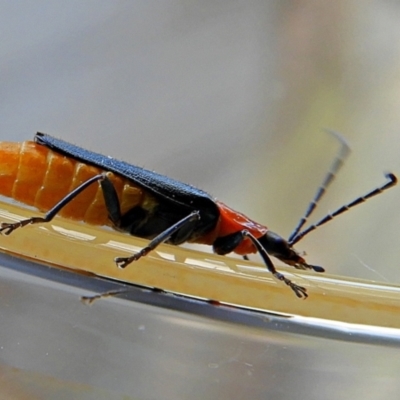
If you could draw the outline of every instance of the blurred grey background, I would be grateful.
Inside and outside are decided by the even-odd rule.
[[[396,1],[350,1],[322,2],[314,0],[286,1],[131,1],[22,1],[0,3],[1,56],[0,103],[0,140],[17,141],[30,139],[36,131],[46,132],[96,151],[108,154],[198,186],[287,238],[301,216],[328,168],[339,145],[320,128],[331,128],[343,133],[352,145],[352,155],[313,218],[317,218],[385,181],[383,171],[400,172],[400,3]],[[400,283],[398,260],[400,256],[400,187],[386,193],[313,233],[298,244],[297,249],[307,251],[309,263],[323,265],[329,272]]]

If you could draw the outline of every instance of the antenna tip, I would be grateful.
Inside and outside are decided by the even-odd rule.
[[[398,180],[395,174],[394,174],[390,172],[385,174],[385,177],[390,180],[393,185],[397,184]]]
[[[346,154],[347,153],[351,150],[349,145],[347,141],[344,136],[340,133],[334,130],[327,128],[323,128],[323,132],[324,131],[330,134],[336,138],[342,145],[345,149]]]

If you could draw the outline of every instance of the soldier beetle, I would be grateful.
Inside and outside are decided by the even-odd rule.
[[[338,215],[395,185],[397,180],[393,173],[386,174],[388,182],[331,213],[305,230],[301,230],[343,163],[349,152],[349,147],[341,136],[334,133],[341,142],[341,148],[323,182],[298,225],[287,240],[221,202],[200,189],[145,169],[82,148],[42,133],[37,133],[33,141],[18,143],[0,142],[0,194],[32,206],[45,213],[44,217],[34,217],[13,223],[1,223],[0,232],[7,235],[16,229],[32,224],[49,222],[57,215],[97,225],[108,225],[132,235],[150,240],[149,244],[137,253],[127,257],[117,257],[115,261],[118,267],[123,268],[144,256],[164,242],[176,245],[189,242],[212,245],[215,253],[222,255],[234,252],[245,257],[249,254],[258,252],[274,277],[288,285],[299,298],[307,298],[306,288],[298,285],[277,271],[270,258],[272,256],[297,269],[311,269],[317,272],[325,272],[322,267],[309,264],[292,246],[308,233]]]

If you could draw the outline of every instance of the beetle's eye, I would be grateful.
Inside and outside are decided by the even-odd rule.
[[[280,258],[290,258],[294,251],[290,246],[286,240],[277,234],[271,231],[269,231],[259,239],[260,242],[268,253],[273,256]]]

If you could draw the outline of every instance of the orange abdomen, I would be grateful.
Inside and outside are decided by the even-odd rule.
[[[20,143],[0,142],[0,194],[9,197],[28,205],[33,206],[43,212],[47,211],[75,188],[90,178],[103,172],[100,168],[88,165],[53,151],[44,146],[35,143],[31,141],[27,141]],[[60,211],[59,215],[64,217],[83,221],[90,224],[99,225],[105,225],[109,223],[100,183],[95,183],[81,193]],[[119,197],[122,213],[137,205],[141,204],[146,196],[142,189],[127,179],[109,172],[109,177],[113,183]]]

